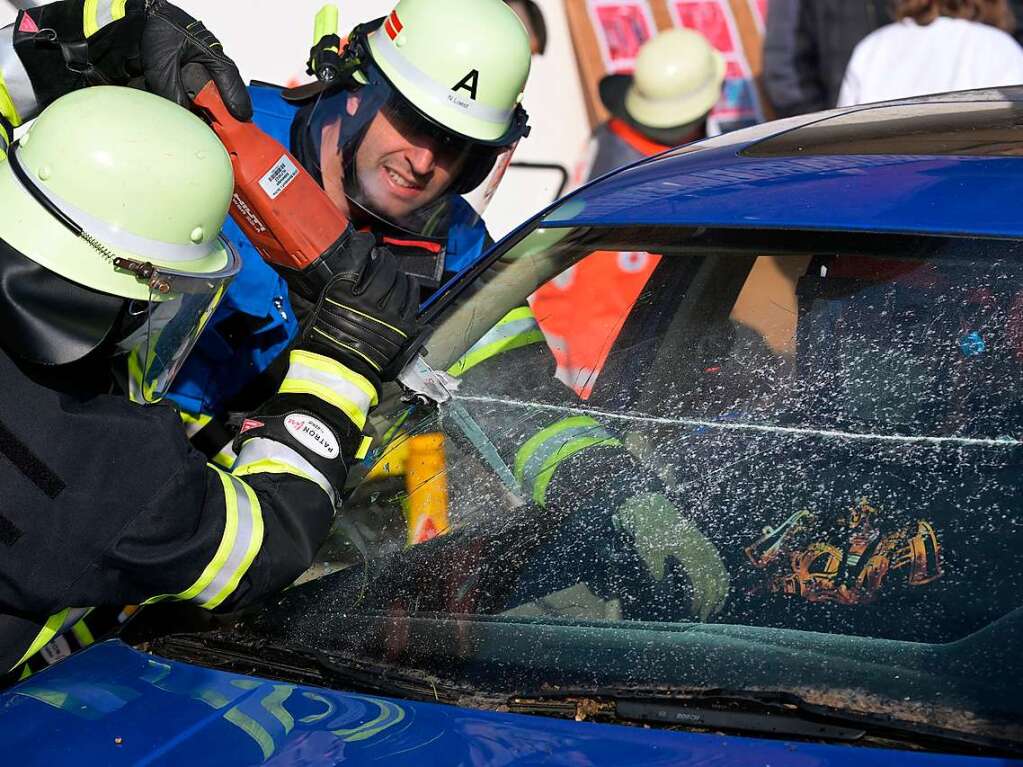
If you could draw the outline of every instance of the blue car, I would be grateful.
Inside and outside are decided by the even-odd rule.
[[[146,609],[120,632],[0,695],[0,713],[9,764],[666,765],[1023,764],[1023,89],[949,94],[793,118],[677,149],[601,178],[522,226],[425,310],[433,332],[423,353],[374,414],[375,449],[353,476],[333,533],[307,576],[274,601],[246,614],[212,617],[185,607]]]

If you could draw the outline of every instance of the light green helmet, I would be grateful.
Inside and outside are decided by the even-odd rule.
[[[450,131],[481,142],[510,143],[504,139],[515,123],[517,109],[522,101],[531,61],[529,36],[517,14],[501,0],[401,0],[379,28],[368,35],[369,48],[375,63],[396,89],[421,112]]]
[[[156,401],[163,396],[240,265],[239,257],[220,235],[234,189],[231,159],[213,131],[197,117],[171,102],[138,90],[110,87],[87,88],[60,98],[42,112],[0,168],[0,284],[5,292],[0,305],[0,346],[34,365],[66,365],[99,351],[127,359],[129,389],[139,401]]]
[[[639,124],[657,129],[670,128],[695,122],[708,114],[720,98],[726,70],[724,58],[702,35],[691,30],[679,28],[661,33],[644,44],[637,58],[632,85],[625,96],[625,108],[629,116]]]
[[[473,230],[496,191],[519,140],[529,134],[528,116],[521,102],[532,59],[528,35],[517,14],[501,0],[402,0],[387,17],[356,27],[350,35],[339,64],[341,75],[321,89],[316,102],[296,120],[302,127],[300,157],[331,197],[359,226],[393,226],[427,243],[431,257],[415,259],[423,285],[438,286],[444,269],[444,253],[452,226]]]
[[[219,236],[233,195],[233,173],[229,156],[211,129],[195,116],[171,102],[144,92],[127,88],[99,87],[81,90],[57,100],[38,117],[12,154],[35,188],[26,188],[8,162],[0,167],[0,238],[25,256],[58,275],[93,290],[127,298],[149,300],[151,288],[130,271],[114,268],[110,255],[193,274],[217,274],[229,264],[229,254]],[[78,224],[102,249],[61,225],[32,192],[42,193],[61,212]]]

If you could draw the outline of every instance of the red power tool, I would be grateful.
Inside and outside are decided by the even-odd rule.
[[[268,264],[302,272],[340,238],[349,225],[348,220],[329,198],[326,193],[288,150],[253,123],[239,121],[231,115],[215,85],[204,68],[191,65],[185,69],[184,76],[189,91],[196,94],[193,99],[230,154],[235,176],[235,191],[230,210],[231,215]]]

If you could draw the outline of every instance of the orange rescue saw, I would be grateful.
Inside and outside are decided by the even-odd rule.
[[[349,225],[349,221],[300,163],[285,147],[251,122],[242,122],[231,115],[214,83],[203,67],[190,73],[186,67],[185,78],[190,84],[189,90],[195,92],[194,103],[202,112],[230,155],[235,175],[235,191],[229,213],[268,264],[302,272],[340,238]]]

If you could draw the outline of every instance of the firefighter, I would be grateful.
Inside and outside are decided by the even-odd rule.
[[[239,459],[230,473],[214,466],[189,445],[177,411],[161,399],[241,264],[237,252],[219,236],[234,188],[230,159],[214,134],[197,118],[168,101],[131,88],[96,87],[63,96],[42,112],[0,169],[0,375],[0,537],[5,549],[0,568],[0,662],[12,669],[93,608],[181,600],[212,609],[235,610],[283,588],[306,568],[330,527],[349,465],[365,447],[363,432],[368,412],[378,400],[382,376],[414,332],[418,287],[369,236],[355,235],[324,256],[338,268],[314,303],[304,330],[290,350],[288,371],[277,393],[247,419],[235,443]]]
[[[646,157],[661,153],[672,147],[719,134],[720,128],[710,113],[720,98],[726,71],[725,59],[703,36],[692,30],[678,28],[658,34],[641,47],[633,75],[614,74],[603,77],[599,85],[600,98],[612,117],[596,129],[585,154],[575,172],[575,183],[580,184]]]
[[[480,215],[495,191],[518,140],[529,132],[521,100],[530,65],[530,39],[514,11],[500,0],[401,0],[388,17],[354,29],[345,48],[335,34],[317,42],[309,66],[316,71],[328,58],[339,75],[325,92],[321,84],[289,91],[263,85],[252,85],[249,95],[219,42],[203,25],[164,0],[63,0],[20,12],[14,25],[0,32],[0,109],[16,126],[62,92],[97,82],[125,83],[141,74],[152,91],[188,103],[179,72],[182,63],[199,62],[209,68],[236,117],[254,115],[257,125],[291,149],[359,228],[373,232],[429,290],[476,261],[491,240]],[[299,324],[286,282],[266,265],[232,221],[224,231],[242,254],[244,267],[176,383],[172,397],[193,415],[196,440],[210,456],[217,456],[230,437],[221,426],[228,411],[245,409],[272,392]]]
[[[721,611],[729,593],[729,574],[716,547],[682,510],[660,479],[629,453],[617,428],[588,414],[558,413],[579,408],[579,396],[557,377],[555,358],[549,341],[528,304],[510,311],[447,371],[460,380],[459,395],[466,398],[466,415],[496,452],[486,458],[519,497],[563,518],[559,532],[545,551],[530,557],[516,593],[518,600],[538,599],[582,580],[601,598],[623,600],[623,612],[630,619],[654,620],[707,619]],[[512,410],[472,400],[472,395],[492,396],[497,392],[550,406]],[[607,553],[611,541],[624,542],[627,555]],[[574,567],[564,566],[564,551],[573,551]],[[554,577],[567,579],[556,586]]]

